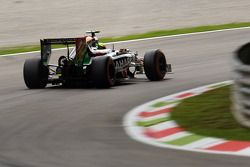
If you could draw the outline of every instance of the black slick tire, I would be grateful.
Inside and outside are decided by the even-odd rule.
[[[167,64],[166,59],[164,54],[161,50],[157,49],[158,50],[154,50],[146,52],[144,56],[144,70],[147,77],[150,81],[158,81],[163,80],[166,74],[166,68]]]
[[[45,88],[48,82],[48,67],[44,66],[41,61],[41,59],[37,59],[39,58],[35,59],[29,59],[25,61],[23,69],[23,73],[24,81],[27,87],[31,89],[38,89]]]
[[[95,87],[100,88],[108,88],[112,87],[115,83],[115,66],[113,61],[111,57],[105,56],[100,56],[92,59],[92,62],[90,72],[91,78],[94,83]]]

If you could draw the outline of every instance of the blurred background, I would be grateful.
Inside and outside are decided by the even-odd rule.
[[[156,0],[97,0],[93,1],[89,0],[31,0],[1,0],[0,11],[0,47],[9,46],[14,46],[24,44],[38,43],[40,38],[82,36],[86,30],[98,29],[102,31],[101,37],[116,36],[162,29],[169,29],[211,24],[220,24],[232,22],[240,22],[249,21],[250,9],[250,0],[239,0],[235,1],[231,0]]]

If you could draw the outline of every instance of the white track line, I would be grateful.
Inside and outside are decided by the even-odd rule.
[[[158,39],[169,38],[180,37],[194,35],[207,34],[211,33],[224,32],[229,31],[240,30],[249,29],[250,27],[243,27],[239,28],[233,28],[218,30],[207,31],[201,32],[187,33],[175,35],[162,36],[156,37],[147,38],[139,39],[132,40],[122,41],[115,42],[105,43],[108,44],[114,44],[123,43],[136,42],[140,41],[153,40]]]
[[[105,43],[109,45],[110,44],[119,44],[124,43],[137,42],[141,41],[154,40],[167,38],[171,38],[180,37],[196,35],[205,34],[221,32],[232,31],[238,30],[242,30],[249,29],[250,27],[243,27],[239,28],[232,28],[220,30],[207,31],[201,32],[188,33],[175,35],[171,35],[165,36],[155,37],[139,39],[123,41],[113,42],[111,42]],[[41,51],[33,51],[31,52],[27,52],[11,54],[1,55],[0,56],[5,57],[11,56],[24,55],[36,53],[38,53]],[[56,49],[53,49],[54,51],[59,50],[63,50],[66,48],[60,48]]]

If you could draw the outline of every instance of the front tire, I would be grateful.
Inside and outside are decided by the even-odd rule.
[[[115,66],[113,61],[110,57],[106,56],[99,56],[101,57],[97,57],[93,58],[91,66],[91,77],[93,81],[95,86],[98,88],[108,88],[114,85],[115,83]]]
[[[23,73],[24,81],[27,87],[31,89],[38,89],[45,88],[48,82],[48,76],[49,70],[48,72],[48,67],[44,66],[41,61],[41,59],[27,59],[24,64]]]
[[[145,53],[144,58],[144,70],[147,77],[150,81],[156,81],[163,80],[163,79],[165,76],[167,71],[166,68],[167,64],[166,59],[164,54],[161,50],[157,49],[158,50],[153,50]]]

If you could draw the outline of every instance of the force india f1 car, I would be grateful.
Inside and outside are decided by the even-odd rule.
[[[137,52],[133,52],[128,49],[122,49],[118,50],[110,49],[106,49],[104,45],[100,45],[96,36],[94,35],[99,31],[89,31],[87,36],[76,38],[67,38],[45,39],[40,40],[41,48],[41,58],[27,59],[24,64],[23,74],[25,83],[28,88],[32,89],[45,88],[47,84],[57,85],[61,84],[65,86],[70,87],[77,83],[91,83],[98,88],[108,88],[112,86],[117,82],[127,79],[134,78],[135,75],[139,73],[145,73],[147,77],[150,81],[157,81],[162,80],[167,72],[171,72],[171,65],[167,63],[164,53],[158,49],[150,51],[145,53],[144,58],[139,58]],[[67,48],[67,55],[59,57],[57,64],[49,64],[52,51],[52,45],[65,45]],[[75,48],[71,49],[72,44]]]

